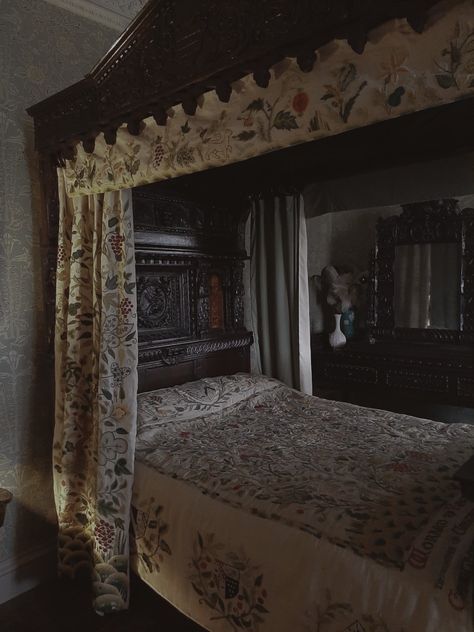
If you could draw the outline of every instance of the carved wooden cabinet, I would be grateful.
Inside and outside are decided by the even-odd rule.
[[[347,399],[354,402],[377,407],[411,411],[414,404],[430,403],[474,407],[474,360],[472,348],[446,345],[442,346],[379,341],[372,344],[368,342],[353,342],[338,350],[315,350],[313,356],[313,369],[316,394],[326,389],[335,393],[335,398]]]

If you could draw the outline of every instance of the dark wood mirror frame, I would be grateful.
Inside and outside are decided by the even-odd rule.
[[[369,334],[373,339],[458,344],[474,343],[474,209],[468,208],[461,210],[456,199],[444,199],[404,205],[402,214],[379,220],[371,277],[371,292],[369,322]],[[426,328],[400,328],[395,326],[394,303],[394,274],[395,248],[400,245],[453,242],[461,244],[461,269],[459,282],[460,310],[460,321],[458,330]]]

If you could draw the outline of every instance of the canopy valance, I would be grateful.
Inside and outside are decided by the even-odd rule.
[[[137,186],[240,161],[291,145],[302,143],[457,99],[474,90],[474,8],[470,2],[445,15],[418,35],[403,19],[378,29],[367,44],[363,55],[357,55],[346,41],[335,41],[319,51],[318,58],[311,72],[305,73],[299,67],[296,59],[285,59],[271,69],[271,78],[267,88],[260,88],[249,75],[235,83],[228,104],[222,103],[214,90],[201,96],[194,116],[188,116],[180,104],[169,111],[166,125],[160,125],[151,117],[144,121],[139,135],[133,137],[124,125],[118,130],[116,144],[108,145],[102,133],[97,137],[93,153],[87,153],[82,144],[78,145],[75,159],[66,162],[65,173],[69,195],[87,194]]]
[[[97,134],[84,132],[82,142],[68,147],[66,153],[70,159],[64,162],[68,195],[80,195],[133,187],[240,161],[285,147],[310,141],[456,100],[474,91],[474,9],[471,2],[464,2],[441,12],[432,12],[422,33],[415,32],[406,19],[393,20],[370,31],[363,55],[355,53],[353,40],[333,40],[319,49],[309,69],[300,58],[286,58],[269,68],[267,79],[249,74],[229,84],[228,103],[223,102],[222,85],[197,97],[194,106],[185,99],[162,114],[125,124],[113,130],[109,128]],[[130,85],[125,83],[121,88],[126,93]],[[141,43],[130,42],[132,49]],[[40,133],[39,142],[45,142]]]

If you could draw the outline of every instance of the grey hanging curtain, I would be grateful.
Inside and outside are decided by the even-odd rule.
[[[253,203],[251,226],[251,281],[252,323],[255,339],[255,369],[269,376],[278,378],[290,386],[307,393],[312,393],[308,283],[306,226],[302,195],[286,196],[268,196]]]

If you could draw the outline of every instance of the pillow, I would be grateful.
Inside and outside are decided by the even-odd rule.
[[[255,394],[282,385],[278,381],[260,375],[237,374],[233,375],[211,378],[206,378],[176,386],[138,394],[138,426],[139,432],[143,432],[149,427],[179,420],[189,420],[217,412],[242,401]]]

